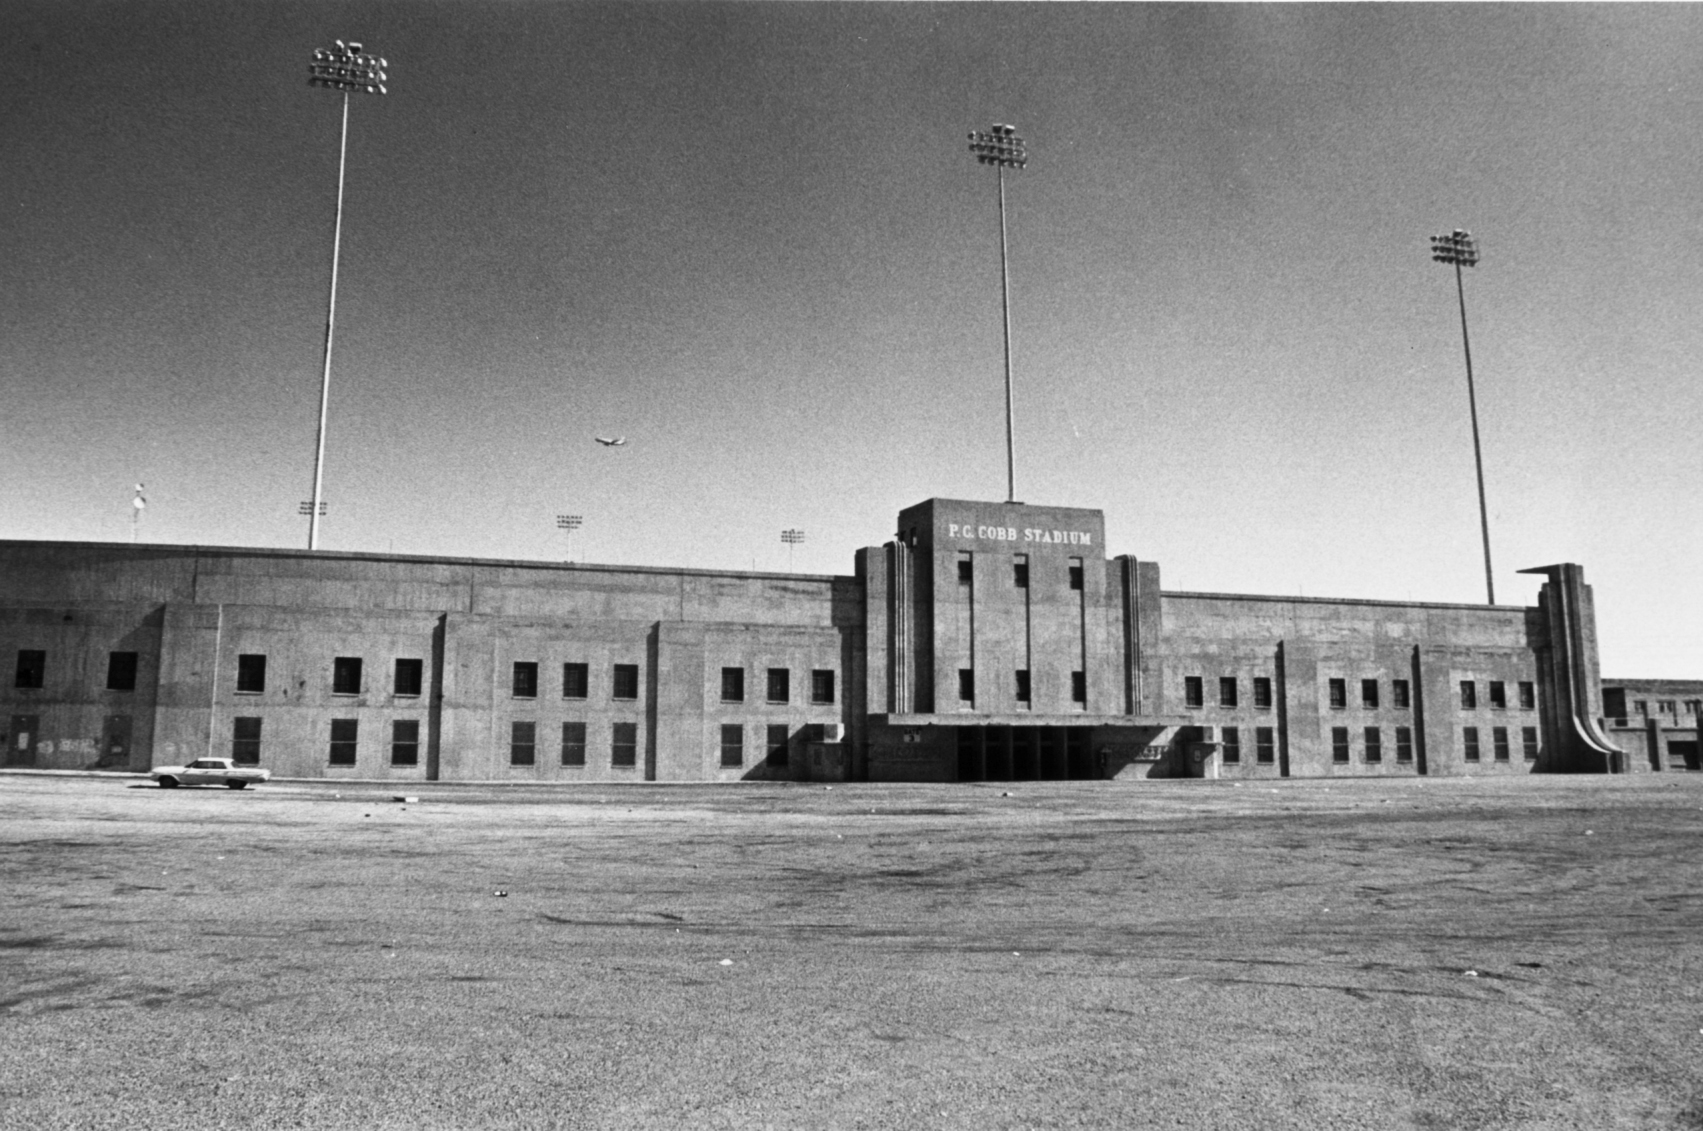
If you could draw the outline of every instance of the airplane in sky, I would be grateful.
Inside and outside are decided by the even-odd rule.
[[[626,437],[607,438],[599,436],[594,438],[596,442],[607,447],[624,446],[627,442]]]

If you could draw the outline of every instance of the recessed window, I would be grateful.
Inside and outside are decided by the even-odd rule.
[[[766,702],[773,704],[784,704],[790,702],[790,670],[786,668],[768,668],[767,673],[767,679]]]
[[[1031,702],[1031,689],[1030,672],[1026,670],[1016,670],[1015,675],[1015,696],[1017,702],[1025,704]]]
[[[1222,761],[1226,764],[1240,764],[1240,736],[1238,727],[1228,726],[1222,729]]]
[[[745,670],[741,667],[722,667],[721,672],[721,702],[742,703],[745,697]]]
[[[634,700],[638,699],[639,681],[639,669],[637,664],[614,664],[612,676],[612,698],[618,700]]]
[[[1082,671],[1072,671],[1071,676],[1071,698],[1074,703],[1086,705],[1087,699],[1087,692],[1086,673]]]
[[[804,741],[808,743],[822,744],[826,742],[826,724],[818,723],[809,723],[804,726]]]
[[[1347,764],[1350,760],[1349,731],[1347,727],[1332,727],[1332,750],[1334,763]]]
[[[1270,727],[1255,727],[1256,747],[1256,761],[1260,764],[1271,764],[1275,762],[1275,752],[1274,729]]]
[[[615,722],[612,728],[611,763],[612,767],[627,768],[636,767],[637,745],[637,724],[632,722]]]
[[[362,659],[354,657],[336,657],[334,662],[332,694],[355,695],[361,694],[362,682]]]
[[[1460,698],[1460,705],[1463,710],[1477,709],[1477,695],[1475,682],[1471,680],[1464,680],[1459,682]]]
[[[1374,710],[1379,709],[1380,697],[1379,681],[1375,679],[1362,679],[1361,684],[1361,699],[1363,709]]]
[[[1237,677],[1219,677],[1219,706],[1227,708],[1234,708],[1238,706],[1239,694]]]
[[[333,719],[330,723],[329,765],[355,766],[357,757],[358,719]]]
[[[1069,589],[1076,591],[1084,590],[1084,568],[1082,559],[1072,558],[1068,566]]]
[[[1026,555],[1020,555],[1013,561],[1013,573],[1014,587],[1026,590],[1029,584],[1029,563]]]
[[[1504,681],[1489,681],[1488,696],[1490,706],[1495,709],[1504,709],[1506,705],[1506,695]]]
[[[1328,699],[1330,710],[1346,710],[1346,683],[1344,679],[1338,678],[1331,678],[1328,682]]]
[[[14,686],[18,688],[37,689],[44,687],[45,667],[45,650],[20,650],[17,654],[17,663]]]
[[[136,685],[138,662],[138,653],[132,651],[122,652],[109,652],[109,662],[106,685],[107,690],[118,691],[133,691]]]
[[[720,765],[725,768],[740,767],[744,762],[744,727],[740,724],[725,724],[720,727]]]
[[[819,705],[829,705],[834,704],[836,699],[835,672],[831,670],[823,670],[819,669],[812,672],[811,693],[811,703]]]
[[[1253,688],[1254,706],[1256,710],[1269,710],[1272,706],[1272,680],[1268,677],[1253,677]]]
[[[1634,713],[1640,717],[1647,717],[1648,713],[1648,708],[1647,701],[1637,700],[1634,703]]]
[[[532,721],[517,721],[511,721],[511,745],[510,756],[511,766],[530,766],[535,764],[536,752],[536,723]]]
[[[1535,685],[1529,681],[1520,681],[1517,686],[1518,704],[1521,709],[1529,710],[1535,708]]]
[[[1480,748],[1478,727],[1464,727],[1463,732],[1463,759],[1470,762],[1480,762]]]
[[[1402,679],[1394,679],[1392,683],[1392,707],[1399,710],[1405,710],[1410,709],[1411,705],[1409,681]]]
[[[1204,706],[1204,689],[1203,678],[1199,676],[1185,676],[1184,680],[1185,706],[1191,708],[1199,708]]]
[[[1686,714],[1696,716],[1703,713],[1703,700],[1685,700]]]
[[[959,585],[965,587],[971,586],[973,581],[973,567],[972,560],[968,555],[958,557],[957,564],[957,577]]]
[[[561,765],[571,767],[583,767],[586,763],[586,724],[582,721],[565,721],[562,725],[561,750]]]
[[[787,724],[768,724],[766,730],[766,758],[768,765],[776,767],[786,767],[789,763],[790,744]]]
[[[538,664],[534,662],[514,662],[512,676],[512,695],[516,698],[537,698]]]
[[[958,672],[958,697],[961,702],[973,703],[975,696],[975,685],[974,670],[970,668],[960,668]]]
[[[1494,761],[1507,763],[1510,759],[1510,749],[1508,727],[1499,726],[1492,728],[1493,750]]]
[[[1369,763],[1376,763],[1381,762],[1382,755],[1381,748],[1381,731],[1379,727],[1372,726],[1364,728],[1364,735],[1365,749],[1364,753],[1365,761]]]
[[[237,765],[258,765],[260,760],[261,746],[262,718],[257,717],[237,717],[233,720],[232,761]]]
[[[1537,727],[1522,727],[1522,735],[1523,755],[1525,760],[1532,761],[1537,759],[1540,751],[1539,742],[1539,732]]]
[[[1657,709],[1659,714],[1665,714],[1671,716],[1676,714],[1675,705],[1675,701],[1657,701]]]
[[[569,662],[563,664],[563,697],[570,699],[587,699],[589,690],[589,665],[582,662]]]
[[[1409,763],[1413,761],[1412,728],[1400,725],[1396,730],[1396,763]]]
[[[419,756],[419,720],[392,720],[391,764],[397,766],[414,766],[418,764]]]
[[[261,693],[265,691],[267,661],[267,656],[263,654],[238,654],[237,662],[236,692],[241,693]]]
[[[421,695],[423,686],[423,661],[418,658],[396,658],[394,668],[394,694],[399,697],[417,697]]]

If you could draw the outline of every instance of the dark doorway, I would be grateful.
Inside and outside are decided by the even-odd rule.
[[[36,765],[36,754],[39,741],[39,716],[31,715],[11,715],[4,764],[8,766],[28,767]]]

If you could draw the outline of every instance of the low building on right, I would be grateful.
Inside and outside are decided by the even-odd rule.
[[[1703,770],[1699,749],[1699,717],[1703,715],[1703,681],[1659,679],[1602,679],[1604,723],[1613,743],[1626,752],[1633,765],[1658,770]]]

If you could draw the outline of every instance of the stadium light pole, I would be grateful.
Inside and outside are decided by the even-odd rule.
[[[1011,323],[1010,317],[1004,175],[1007,168],[1020,169],[1026,167],[1027,159],[1024,140],[1015,134],[1015,126],[996,122],[989,132],[973,131],[969,133],[970,149],[980,164],[993,166],[997,168],[1001,263],[1008,472],[1008,502],[1015,502],[1014,445],[1014,423],[1012,377]]]
[[[347,149],[349,94],[355,92],[384,95],[387,60],[364,52],[361,43],[336,40],[335,47],[316,50],[310,63],[310,85],[341,91],[343,96],[337,199],[333,254],[316,447],[313,494],[308,512],[310,520],[308,549],[317,550],[320,517],[324,513],[321,503],[330,370],[333,344]]]
[[[565,532],[564,537],[565,542],[571,547],[571,534],[582,526],[582,515],[557,515],[557,527]],[[571,563],[571,548],[566,561]]]
[[[789,546],[789,572],[793,572],[793,558],[794,548],[805,541],[805,532],[797,529],[789,529],[781,531],[781,541]]]
[[[1462,330],[1477,481],[1488,603],[1495,605],[1493,576],[1480,436],[1464,295],[1462,268],[1475,266],[1480,258],[1476,242],[1468,231],[1457,229],[1448,234],[1431,237],[1433,260],[1454,267]]]

